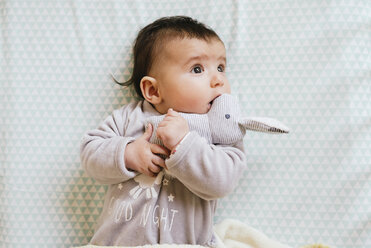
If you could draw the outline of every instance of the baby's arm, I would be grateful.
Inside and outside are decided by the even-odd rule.
[[[124,130],[119,128],[124,126],[125,121],[122,117],[121,111],[116,110],[111,116],[107,117],[101,125],[96,129],[88,131],[82,138],[80,150],[80,154],[82,166],[89,176],[104,184],[115,184],[130,179],[137,174],[126,169],[124,161],[124,152],[128,143],[134,141],[134,137],[124,137],[123,134]]]
[[[150,175],[148,167],[149,163],[145,163],[147,166],[147,171],[144,164],[140,168],[136,159],[141,158],[141,161],[149,159],[159,166],[163,165],[163,161],[156,155],[152,152],[168,155],[168,152],[157,145],[147,145],[150,143],[145,140],[150,130],[138,138],[127,136],[125,128],[131,112],[135,109],[135,105],[130,105],[118,110],[115,110],[111,116],[107,117],[105,121],[97,128],[86,133],[82,138],[80,152],[82,166],[88,175],[92,177],[101,183],[108,184],[114,184],[128,180],[136,176],[140,172],[146,173]],[[157,171],[156,167],[151,170]]]
[[[192,131],[189,134],[176,149],[176,151],[166,162],[167,167],[170,174],[179,180],[191,191],[198,196],[206,200],[211,200],[224,197],[233,191],[242,173],[245,166],[245,155],[243,151],[243,144],[242,140],[233,145],[227,146],[218,146],[207,143],[206,139],[199,136],[196,132]]]

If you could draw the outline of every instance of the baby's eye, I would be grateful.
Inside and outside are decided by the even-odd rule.
[[[224,72],[225,71],[225,67],[223,65],[219,65],[217,69],[219,72]]]
[[[202,73],[203,71],[202,67],[200,66],[195,66],[193,67],[191,72],[194,73],[199,74],[197,73]]]

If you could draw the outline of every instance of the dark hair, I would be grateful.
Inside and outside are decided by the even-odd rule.
[[[221,40],[217,34],[212,29],[192,18],[185,16],[172,16],[170,17],[163,17],[146,26],[140,30],[134,44],[133,51],[133,55],[134,65],[132,74],[128,81],[123,83],[115,82],[124,86],[134,85],[135,90],[138,96],[143,98],[143,96],[140,87],[140,80],[149,73],[156,54],[158,53],[159,49],[167,39],[182,38],[195,38],[202,39],[207,41],[214,38]]]

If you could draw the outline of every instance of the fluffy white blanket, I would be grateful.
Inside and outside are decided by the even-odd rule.
[[[290,247],[279,242],[271,239],[261,232],[239,221],[230,219],[227,219],[222,222],[214,226],[214,230],[219,242],[218,248],[288,248]],[[204,247],[197,245],[184,245],[164,244],[159,245],[151,245],[139,246],[136,248],[172,248],[170,247],[179,248],[191,248]],[[86,245],[78,248],[99,248],[96,246],[90,245]],[[116,247],[117,248],[125,248],[123,247]]]

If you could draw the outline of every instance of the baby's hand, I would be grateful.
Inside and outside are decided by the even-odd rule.
[[[171,151],[175,148],[189,131],[189,129],[187,121],[177,112],[172,109],[169,109],[166,115],[163,120],[159,123],[156,134],[159,139],[161,139],[165,147],[169,149]]]
[[[168,157],[170,152],[165,147],[155,144],[148,143],[153,131],[153,128],[151,124],[149,124],[144,134],[133,142],[128,144],[125,150],[125,164],[127,168],[152,177],[156,176],[160,172],[162,168],[166,168],[165,161],[158,154],[164,155]]]

